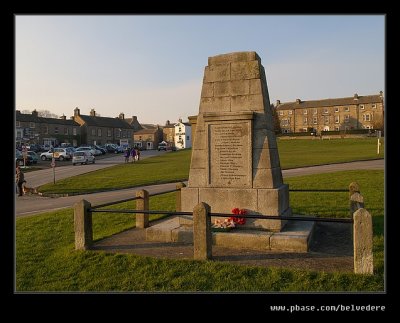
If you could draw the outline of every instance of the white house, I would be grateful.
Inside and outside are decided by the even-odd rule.
[[[192,134],[191,127],[190,123],[185,123],[180,119],[178,123],[175,124],[175,140],[174,140],[176,149],[180,149],[191,148],[192,146]]]

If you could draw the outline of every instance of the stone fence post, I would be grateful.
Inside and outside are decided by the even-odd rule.
[[[194,207],[193,212],[193,232],[194,254],[194,259],[201,260],[206,260],[212,258],[212,247],[211,224],[211,217],[207,215],[210,213],[210,206],[203,201]]]
[[[140,210],[147,211],[149,210],[149,195],[148,191],[144,190],[138,190],[140,191],[136,191],[136,198],[137,196],[136,203],[136,210]],[[149,225],[149,214],[140,213],[136,213],[136,228],[147,228]]]
[[[350,215],[353,216],[353,213],[359,209],[364,207],[364,202],[363,197],[360,193],[360,189],[358,183],[354,182],[353,182],[349,184],[349,189],[350,209]]]
[[[353,217],[354,223],[353,228],[354,250],[354,273],[359,274],[373,274],[373,235],[372,218],[369,212],[365,208],[360,208],[354,213]]]
[[[92,220],[92,212],[87,211],[91,208],[91,203],[83,199],[75,204],[74,207],[74,220],[75,242],[75,250],[87,250],[91,248],[93,239]]]
[[[178,212],[182,211],[181,208],[181,189],[187,186],[182,182],[178,183],[176,185],[177,192],[176,190],[176,211]]]

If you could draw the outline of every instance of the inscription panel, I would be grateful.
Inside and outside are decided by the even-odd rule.
[[[252,186],[252,165],[251,142],[251,121],[225,121],[217,123],[208,123],[207,131],[209,144],[208,155],[208,185],[211,187],[224,187],[247,188]]]

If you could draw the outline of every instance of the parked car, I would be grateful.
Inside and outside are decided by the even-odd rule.
[[[165,150],[163,151],[167,151],[167,144],[165,143],[160,143],[158,146],[158,151]]]
[[[100,146],[96,145],[94,145],[94,148],[98,150],[100,150],[103,155],[107,153],[107,150],[104,148]]]
[[[15,160],[18,165],[23,166],[24,164],[26,165],[30,165],[34,163],[32,157],[29,155],[27,155],[27,157],[25,161],[24,160],[23,154],[17,149],[16,150],[16,160]]]
[[[39,155],[36,152],[32,151],[28,151],[27,154],[32,157],[32,160],[35,165],[37,163],[39,159]]]
[[[82,146],[77,148],[76,148],[75,152],[82,151],[88,151],[92,153],[92,155],[101,155],[101,151],[100,151],[89,146]]]
[[[118,149],[113,145],[111,144],[107,144],[104,146],[108,153],[118,153]]]
[[[64,148],[54,148],[54,154],[52,150],[50,150],[41,154],[40,157],[43,161],[52,159],[53,157],[58,160],[63,161],[64,159],[69,160],[71,159],[71,156],[69,152]]]
[[[77,151],[73,154],[72,161],[72,165],[74,166],[79,163],[82,165],[84,164],[88,164],[90,162],[94,164],[95,162],[95,157],[91,152],[87,151]]]

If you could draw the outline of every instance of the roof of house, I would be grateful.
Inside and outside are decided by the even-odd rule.
[[[157,129],[157,125],[151,124],[141,124],[142,128],[145,129]]]
[[[181,124],[185,125],[186,126],[191,126],[191,124],[187,122],[179,122],[175,124],[175,126]]]
[[[337,98],[333,98],[318,100],[300,101],[300,103],[294,102],[288,102],[277,105],[276,109],[279,110],[295,109],[310,108],[324,107],[333,106],[341,106],[358,104],[377,103],[381,102],[382,100],[380,95],[369,95],[365,96],[358,96],[358,100],[355,100],[354,95],[353,97]]]
[[[74,126],[79,126],[79,124],[73,120],[69,119],[49,118],[41,117],[30,114],[25,114],[17,112],[16,117],[16,121],[25,122],[45,123],[52,124],[56,124]]]
[[[125,121],[124,120],[117,117],[116,118],[106,117],[95,116],[85,115],[80,114],[81,119],[85,122],[87,126],[107,127],[112,128],[119,128],[132,129],[131,125],[130,125]]]

